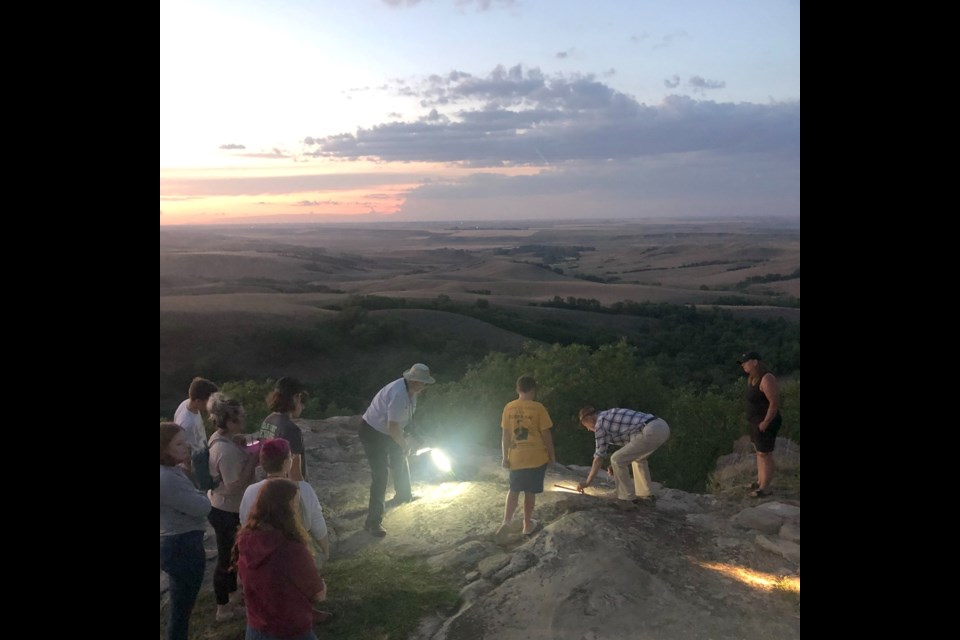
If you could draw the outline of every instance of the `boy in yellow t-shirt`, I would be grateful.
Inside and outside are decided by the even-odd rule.
[[[510,486],[506,500],[503,522],[496,533],[497,538],[506,532],[518,505],[520,491],[524,493],[523,524],[523,535],[532,535],[538,524],[531,518],[537,494],[542,493],[547,464],[556,462],[551,430],[553,424],[544,406],[535,400],[537,384],[533,377],[525,375],[518,378],[516,385],[518,399],[510,402],[505,406],[502,416],[502,466],[510,470]]]

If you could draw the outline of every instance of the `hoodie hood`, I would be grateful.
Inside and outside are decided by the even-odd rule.
[[[237,543],[240,554],[249,568],[254,569],[263,566],[287,541],[282,533],[273,529],[268,530],[247,530],[239,537]]]

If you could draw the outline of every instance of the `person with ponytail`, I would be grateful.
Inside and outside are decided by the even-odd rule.
[[[307,545],[309,539],[298,514],[300,500],[298,483],[284,478],[271,478],[263,483],[246,523],[238,534],[233,557],[240,579],[244,586],[247,617],[246,640],[318,640],[312,627],[324,614],[316,610],[314,605],[327,599],[327,588],[314,563]]]
[[[208,494],[212,505],[209,520],[216,534],[218,557],[213,584],[217,604],[216,617],[217,622],[233,619],[241,613],[242,595],[238,591],[236,575],[230,564],[230,555],[240,523],[239,515],[240,505],[245,489],[254,482],[258,458],[256,453],[248,450],[244,431],[246,415],[240,402],[218,391],[210,396],[207,408],[211,422],[216,430],[208,441],[210,474],[220,481]]]

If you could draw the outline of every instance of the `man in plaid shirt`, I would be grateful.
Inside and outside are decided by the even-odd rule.
[[[580,424],[595,433],[596,447],[593,463],[585,481],[578,484],[578,489],[582,490],[591,484],[602,465],[609,445],[622,445],[620,449],[610,456],[616,483],[618,499],[632,502],[651,501],[650,476],[647,458],[669,438],[670,432],[668,424],[662,419],[651,414],[624,408],[616,408],[598,412],[594,407],[586,406],[579,411]],[[634,480],[630,479],[629,466],[635,462]]]

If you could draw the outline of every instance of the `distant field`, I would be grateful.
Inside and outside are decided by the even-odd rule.
[[[559,297],[595,298],[605,305],[624,300],[708,305],[722,295],[743,295],[759,306],[778,306],[777,298],[799,297],[799,277],[787,279],[800,268],[800,235],[797,226],[726,222],[722,223],[631,223],[591,225],[563,224],[514,229],[462,229],[414,225],[391,228],[343,228],[326,226],[201,229],[169,228],[161,229],[160,256],[161,298],[180,295],[207,297],[211,310],[221,311],[226,303],[218,296],[229,293],[294,295],[332,293],[431,298],[439,294],[465,299],[483,290],[492,303],[517,304]],[[299,313],[306,299],[296,297],[289,303],[271,303],[274,312]],[[191,301],[190,311],[203,311],[204,300]]]
[[[320,308],[343,298],[343,295],[323,294],[238,293],[217,293],[206,295],[169,295],[160,297],[160,309],[161,317],[167,313],[187,313],[201,315],[246,314],[263,316],[265,320],[275,316],[284,316],[294,318],[312,318],[319,319],[332,316],[337,313]]]
[[[537,306],[552,299],[595,302],[607,306],[626,301],[713,307],[720,304],[736,316],[761,319],[786,318],[800,322],[800,231],[798,222],[721,222],[520,224],[506,228],[420,224],[353,226],[163,227],[160,232],[161,411],[180,396],[191,376],[201,372],[223,379],[298,374],[309,380],[348,376],[375,390],[382,380],[362,380],[373,371],[401,369],[425,356],[452,376],[490,351],[517,352],[531,336],[577,338],[577,329],[613,337],[641,335],[649,319]],[[369,322],[336,329],[340,313],[323,307],[346,304],[354,295],[400,298],[434,308],[370,311]],[[442,307],[442,300],[491,314],[453,313]]]

